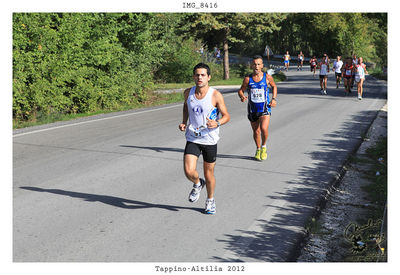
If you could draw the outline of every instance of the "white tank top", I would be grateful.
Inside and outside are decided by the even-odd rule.
[[[219,137],[219,127],[211,129],[207,128],[207,118],[217,120],[219,113],[218,109],[212,105],[212,97],[215,90],[210,86],[204,98],[200,99],[196,99],[195,92],[196,88],[194,85],[191,89],[188,96],[187,103],[189,118],[189,124],[186,130],[186,137],[187,141],[204,145],[214,145],[218,143]]]
[[[356,73],[356,77],[358,78],[365,79],[365,73],[364,68],[362,64],[360,64],[356,66],[357,70]]]
[[[340,59],[340,61],[334,61],[334,66],[336,74],[337,73],[341,73],[341,69],[343,65],[343,63]]]
[[[320,75],[326,75],[328,74],[327,69],[327,64],[323,64],[325,63],[321,64],[320,69]]]

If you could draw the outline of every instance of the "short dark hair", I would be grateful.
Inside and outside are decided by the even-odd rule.
[[[263,60],[262,56],[260,55],[255,55],[254,57],[253,55],[253,60],[259,59]]]
[[[207,71],[207,75],[211,75],[210,67],[207,64],[203,63],[199,63],[194,67],[193,71],[193,75],[194,75],[196,70],[200,68],[206,69]]]

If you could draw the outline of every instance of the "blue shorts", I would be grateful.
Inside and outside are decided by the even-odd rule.
[[[284,62],[285,64],[289,63],[289,60],[285,60]]]
[[[264,112],[251,112],[249,108],[248,111],[248,119],[250,122],[254,122],[258,120],[261,116],[267,115],[271,115],[271,108],[269,105],[265,110]]]
[[[253,109],[252,111],[251,104],[248,104],[247,107],[248,118],[250,122],[254,122],[258,120],[261,116],[267,115],[271,115],[271,108],[270,104],[265,103],[264,108],[260,109]]]

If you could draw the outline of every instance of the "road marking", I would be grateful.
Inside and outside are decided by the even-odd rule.
[[[182,106],[181,104],[176,104],[178,105],[169,106],[161,108],[147,110],[135,112],[134,113],[124,114],[113,116],[102,118],[96,119],[80,122],[74,123],[58,126],[42,129],[37,130],[18,134],[13,135],[13,137],[17,137],[29,134],[37,133],[52,130],[68,127],[80,125],[95,122],[112,119],[117,118],[125,117],[133,115],[146,113],[161,110],[169,109]]]
[[[160,108],[153,109],[135,112],[134,113],[124,114],[113,116],[102,118],[95,119],[86,121],[68,124],[53,127],[26,132],[13,135],[14,138],[30,134],[38,133],[42,132],[64,128],[74,126],[91,123],[94,122],[102,121],[117,118],[126,117],[128,116],[146,113],[152,112],[156,111],[169,109],[177,107],[182,107],[182,103],[177,103],[176,105],[168,106]],[[230,94],[228,95],[224,95],[225,98],[234,94]]]

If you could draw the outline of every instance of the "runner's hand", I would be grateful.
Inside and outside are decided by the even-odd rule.
[[[277,103],[277,102],[274,98],[272,101],[271,99],[270,106],[272,107],[276,107]]]
[[[218,124],[216,120],[212,120],[208,118],[207,119],[207,128],[217,128],[218,126]]]
[[[180,131],[185,131],[186,129],[186,124],[182,124],[184,123],[181,124],[178,126]]]
[[[244,96],[240,98],[241,100],[241,102],[245,102],[247,100],[247,96]]]

